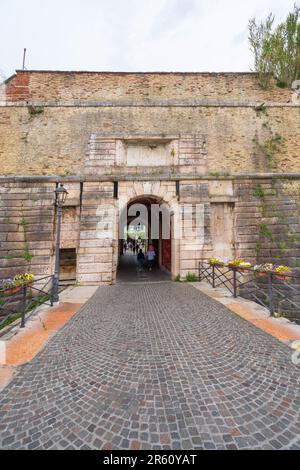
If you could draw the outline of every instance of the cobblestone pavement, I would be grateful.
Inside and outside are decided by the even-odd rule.
[[[165,271],[160,270],[155,266],[151,272],[148,268],[145,262],[144,268],[139,270],[137,264],[137,259],[135,254],[134,256],[131,252],[127,252],[120,256],[118,270],[118,282],[150,282],[165,281],[170,279],[170,275]]]
[[[1,448],[52,449],[237,449],[254,448],[273,449],[300,448],[300,422],[299,367],[292,364],[290,349],[272,337],[231,313],[224,307],[187,284],[163,281],[155,284],[124,283],[101,287],[82,309],[53,337],[44,349],[29,363],[21,367],[18,374],[0,395],[0,444]]]

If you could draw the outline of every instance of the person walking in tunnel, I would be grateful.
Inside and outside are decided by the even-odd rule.
[[[154,262],[156,255],[155,250],[153,245],[149,245],[149,247],[147,253],[147,258],[149,269],[149,271],[153,271],[152,270],[154,264]]]
[[[139,271],[143,271],[142,270],[144,266],[145,260],[145,256],[142,250],[143,249],[140,249],[137,255],[138,269]]]

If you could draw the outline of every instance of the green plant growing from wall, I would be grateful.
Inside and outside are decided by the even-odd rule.
[[[278,244],[279,249],[283,251],[288,249],[286,242],[284,240],[280,240]]]
[[[209,172],[209,176],[218,177],[226,177],[230,176],[230,172],[228,171],[214,171],[214,170]]]
[[[259,235],[272,241],[274,240],[273,238],[273,234],[271,230],[270,230],[266,224],[262,223],[260,224],[259,225]]]
[[[269,135],[265,139],[259,138],[257,134],[252,140],[252,141],[260,151],[267,159],[267,162],[270,170],[274,168],[275,164],[274,159],[275,155],[281,150],[281,146],[284,140],[280,134],[276,132],[274,133],[271,128],[270,124],[267,120],[262,123],[262,127]]]
[[[273,162],[274,156],[280,149],[280,145],[282,140],[282,138],[279,134],[275,134],[270,137],[263,142],[262,147],[268,159],[270,164],[274,163]]]
[[[268,204],[267,206],[264,200],[266,197],[270,197],[277,196],[278,194],[276,189],[270,190],[266,190],[262,187],[259,185],[254,189],[253,194],[256,197],[258,197],[263,200],[262,202],[261,208],[264,209],[268,209],[268,211],[271,211],[276,212],[277,210],[277,206],[273,204]]]
[[[44,113],[44,107],[40,106],[38,106],[28,105],[27,107],[30,118],[32,118],[41,114]]]
[[[23,215],[20,221],[19,225],[22,227],[24,236],[24,244],[23,259],[29,263],[29,267],[33,257],[29,250],[29,246],[27,236],[27,228],[29,224],[29,223]],[[23,212],[23,207],[22,210]]]
[[[261,113],[266,114],[267,110],[267,108],[264,102],[262,103],[254,108],[257,113]]]
[[[64,177],[71,176],[72,173],[68,170],[66,170],[60,173],[59,174],[60,177]]]
[[[186,276],[186,281],[189,282],[197,282],[198,280],[198,278],[196,274],[192,273],[188,273]]]
[[[257,256],[259,256],[260,253],[262,249],[262,244],[259,242],[257,242],[255,246],[255,251]]]
[[[290,237],[290,241],[293,243],[297,243],[299,240],[299,238],[297,234],[293,233]]]
[[[265,196],[265,191],[261,185],[257,185],[253,191],[253,196],[260,198],[264,198]]]

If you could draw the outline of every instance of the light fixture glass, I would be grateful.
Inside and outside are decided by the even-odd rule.
[[[62,207],[64,204],[65,203],[68,192],[64,187],[62,183],[60,183],[57,187],[55,191],[56,197],[56,202],[57,206]]]

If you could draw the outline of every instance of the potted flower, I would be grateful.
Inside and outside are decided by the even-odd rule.
[[[239,259],[234,259],[236,260],[232,260],[228,262],[228,266],[230,269],[234,269],[238,268],[241,262],[243,262],[243,260]]]
[[[23,274],[19,274],[14,277],[14,281],[16,285],[21,286],[25,283],[27,283],[27,286],[31,286],[33,282],[34,278],[34,275],[29,273],[25,273]]]
[[[254,266],[254,269],[256,273],[259,277],[266,277],[268,272],[272,272],[273,270],[273,264],[271,263],[263,263],[265,264],[261,264]]]
[[[31,286],[34,278],[34,274],[25,273],[23,274],[19,274],[12,278],[8,278],[0,280],[0,292],[10,295],[14,294],[20,291],[21,290],[24,283],[27,283],[28,286]]]
[[[290,277],[292,272],[290,267],[283,265],[274,265],[273,268],[272,272],[273,272],[275,279],[284,280],[288,280]]]
[[[0,280],[0,292],[4,294],[9,295],[14,294],[21,290],[21,285],[19,286],[15,284],[14,278],[6,278]]]
[[[238,270],[242,272],[246,272],[250,270],[252,266],[253,265],[249,262],[243,261],[242,260],[238,266]]]
[[[221,260],[217,258],[210,258],[209,257],[208,262],[211,266],[217,266],[221,267],[224,266],[224,262]]]

